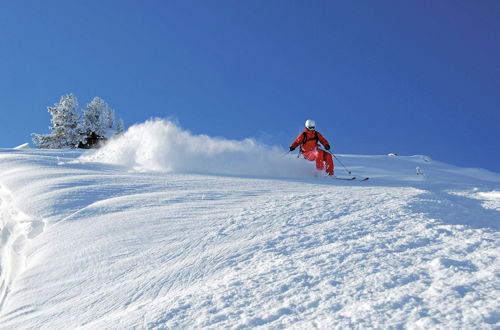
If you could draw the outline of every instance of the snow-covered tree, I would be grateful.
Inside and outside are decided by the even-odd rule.
[[[112,136],[123,132],[124,128],[123,121],[115,119],[115,112],[103,99],[96,97],[89,103],[81,116],[78,111],[78,103],[76,98],[72,93],[61,97],[60,102],[47,109],[52,116],[50,129],[52,133],[47,135],[39,134],[33,134],[33,142],[40,148],[56,149],[61,148],[93,148]]]
[[[83,113],[82,128],[82,133],[86,138],[86,142],[83,147],[91,147],[100,141],[105,140],[122,131],[123,131],[123,120],[115,121],[115,111],[102,99],[96,96],[87,106]]]
[[[87,106],[83,113],[83,120],[82,125],[83,133],[87,136],[94,132],[97,136],[105,137],[109,128],[111,128],[113,124],[114,118],[113,110],[99,97],[95,97]]]
[[[62,96],[59,102],[52,107],[48,107],[48,111],[52,116],[51,121],[52,125],[48,128],[53,132],[47,135],[37,134],[33,134],[33,142],[40,148],[56,149],[65,148],[76,148],[82,140],[81,138],[79,121],[78,106],[77,98],[72,94],[67,94],[69,95]]]
[[[116,133],[114,134],[118,135],[124,132],[124,124],[123,119],[120,119],[115,122],[116,123],[115,127]]]

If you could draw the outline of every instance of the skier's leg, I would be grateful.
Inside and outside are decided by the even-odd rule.
[[[322,171],[320,170],[324,170],[324,157],[321,150],[312,150],[312,151],[308,151],[303,153],[304,158],[310,161],[315,161],[316,165],[316,169]]]
[[[317,150],[315,151],[316,155],[316,166],[317,170],[324,170],[325,166],[325,159],[324,152],[321,150]]]
[[[329,175],[333,175],[334,173],[334,164],[332,155],[330,153],[324,152],[326,165],[326,171]]]
[[[302,155],[304,158],[305,159],[311,161],[315,160],[314,159],[313,154],[312,156],[311,151],[306,151],[302,153]]]
[[[317,151],[315,150],[311,150],[313,151],[305,151],[303,154],[304,158],[310,161],[315,161],[317,158]]]

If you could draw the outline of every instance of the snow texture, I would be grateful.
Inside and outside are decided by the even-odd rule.
[[[0,149],[0,329],[242,329],[257,328],[332,329],[336,328],[497,329],[500,325],[499,274],[500,175],[485,170],[459,168],[420,156],[387,156],[337,155],[356,176],[370,176],[370,181],[341,181],[318,175],[311,164],[276,147],[265,146],[253,140],[235,141],[192,134],[167,121],[155,120],[132,127],[98,151],[11,149]]]

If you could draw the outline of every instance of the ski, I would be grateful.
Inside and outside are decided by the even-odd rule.
[[[353,181],[351,180],[365,181],[369,180],[369,177],[360,177],[360,178],[353,176],[355,177],[340,177],[334,176],[335,179],[340,180],[344,180]]]
[[[339,177],[335,176],[332,178],[339,180],[354,180],[357,178],[355,177]]]

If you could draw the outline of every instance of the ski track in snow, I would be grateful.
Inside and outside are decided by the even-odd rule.
[[[268,328],[329,329],[333,328],[494,329],[500,327],[498,237],[500,180],[497,175],[448,167],[444,164],[408,157],[348,157],[354,169],[369,174],[373,180],[366,182],[333,182],[323,178],[284,179],[231,177],[166,173],[138,173],[112,165],[73,162],[79,152],[6,150],[0,153],[1,293],[0,326],[7,329],[37,328],[44,329],[113,329],[136,328],[142,329],[223,328],[245,329],[259,327]],[[417,164],[426,176],[417,175],[413,164]],[[392,171],[394,179],[388,179],[387,171]]]

